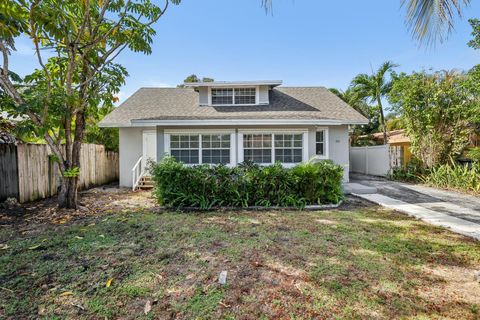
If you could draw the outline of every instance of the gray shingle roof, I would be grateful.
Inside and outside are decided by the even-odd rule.
[[[132,120],[202,120],[243,119],[322,120],[332,120],[350,123],[367,122],[366,118],[324,87],[278,87],[270,90],[270,103],[266,105],[244,106],[199,106],[199,94],[190,88],[141,88],[101,121],[101,125],[108,126],[122,126],[129,125]]]

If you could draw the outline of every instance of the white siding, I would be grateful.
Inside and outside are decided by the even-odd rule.
[[[344,168],[344,182],[349,182],[349,140],[348,125],[342,125],[340,126],[336,126],[318,127],[321,128],[325,128],[326,130],[327,147],[326,154],[327,158],[340,165]],[[313,126],[309,128],[309,158],[316,157],[316,147],[315,143],[317,127]]]
[[[269,104],[269,86],[259,86],[259,104]]]
[[[199,95],[199,104],[202,105],[207,105],[209,104],[208,93],[208,88],[206,87],[200,87],[199,89],[198,87]]]
[[[132,187],[132,175],[131,171],[133,167],[138,160],[142,155],[142,128],[120,128],[119,131],[119,182],[120,186],[128,187]]]
[[[329,155],[329,159],[330,159],[337,164],[341,165],[344,169],[344,182],[349,182],[349,137],[348,128],[347,124],[342,126],[332,126],[328,127],[328,137]]]

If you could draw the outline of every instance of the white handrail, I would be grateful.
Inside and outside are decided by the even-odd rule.
[[[135,191],[143,174],[142,161],[142,157],[140,157],[132,169],[132,187],[133,191]]]

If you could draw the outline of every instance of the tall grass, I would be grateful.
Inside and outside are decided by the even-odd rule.
[[[426,184],[437,187],[451,189],[455,189],[477,193],[480,193],[480,162],[476,162],[471,165],[472,166],[454,163],[442,165],[431,169],[428,173],[421,176],[420,180]]]

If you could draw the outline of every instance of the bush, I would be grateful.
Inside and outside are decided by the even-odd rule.
[[[473,192],[480,193],[480,162],[476,162],[471,165],[472,166],[455,163],[451,165],[447,164],[432,168],[429,173],[422,177],[422,181],[426,184],[442,188],[455,189]]]
[[[387,175],[390,180],[402,181],[407,182],[413,182],[413,183],[421,181],[422,176],[426,174],[427,170],[417,161],[413,160],[404,167],[398,167],[392,168],[391,172]]]
[[[343,174],[343,168],[330,161],[312,162],[304,163],[290,169],[284,168],[278,163],[264,167],[251,163],[244,163],[232,168],[221,165],[212,166],[208,165],[188,166],[171,157],[165,157],[161,162],[152,165],[150,170],[155,184],[154,195],[160,204],[173,208],[195,207],[201,209],[208,209],[219,206],[230,207],[237,207],[260,206],[269,207],[274,206],[303,208],[307,205],[338,203],[343,197],[341,185]]]

